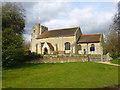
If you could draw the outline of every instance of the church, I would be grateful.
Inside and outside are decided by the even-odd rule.
[[[61,29],[52,30],[48,30],[48,27],[38,24],[34,24],[36,25],[32,27],[31,42],[31,46],[30,48],[31,52],[35,52],[41,54],[102,54],[103,52],[102,41],[103,43],[103,37],[102,33],[98,34],[88,34],[86,35],[82,34],[82,32],[80,28],[80,27],[63,28]]]

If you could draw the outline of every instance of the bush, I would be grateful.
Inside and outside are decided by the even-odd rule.
[[[3,51],[2,56],[2,65],[4,68],[13,66],[14,65],[17,63],[22,62],[24,57],[24,50],[20,48],[21,49],[17,48],[19,49],[7,49]]]
[[[111,57],[114,59],[118,58],[119,56],[120,58],[120,53],[111,53],[110,56]]]
[[[13,66],[17,63],[22,61],[24,57],[24,52],[23,43],[23,39],[22,35],[18,34],[15,33],[14,30],[13,30],[9,28],[5,29],[2,33],[2,65],[4,68],[8,67]]]
[[[59,52],[57,51],[53,51],[53,54],[59,54]]]
[[[26,51],[24,57],[24,61],[29,61],[35,59],[37,59],[41,57],[41,55],[34,52],[31,53],[31,51]]]
[[[120,66],[120,60],[118,59],[113,59],[109,61],[114,64],[119,64]]]
[[[34,52],[32,54],[31,51],[23,51],[25,50],[20,48],[18,49],[13,50],[15,49],[8,49],[3,51],[2,56],[3,56],[2,59],[2,64],[3,68],[4,68],[15,67],[13,66],[20,64],[18,63],[23,63],[23,62],[32,60],[37,59],[41,57],[41,55]]]

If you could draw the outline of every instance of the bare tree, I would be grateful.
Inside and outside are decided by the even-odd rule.
[[[25,49],[25,50],[29,50],[30,46],[30,41],[25,40],[23,44]]]
[[[115,15],[113,21],[113,25],[110,26],[110,28],[109,32],[106,32],[105,37],[105,41],[103,45],[106,52],[113,53],[120,53],[120,1],[118,4],[118,11]]]

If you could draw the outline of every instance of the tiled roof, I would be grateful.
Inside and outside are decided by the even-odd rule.
[[[48,43],[47,41],[47,43],[50,48],[50,49],[54,50],[54,48],[51,43]]]
[[[85,35],[80,35],[80,37],[78,41],[78,43],[82,43],[91,42],[100,42],[100,38],[102,34],[89,34]]]
[[[37,39],[39,39],[51,37],[56,37],[69,36],[74,36],[77,29],[81,27],[75,27],[73,28],[67,28],[54,30],[47,31],[40,35],[38,35]]]

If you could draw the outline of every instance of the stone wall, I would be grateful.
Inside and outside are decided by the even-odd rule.
[[[30,61],[27,61],[27,63],[36,63],[34,64],[43,63],[58,63],[73,62],[95,62],[104,61],[108,61],[109,60],[108,55],[103,55],[103,57],[102,55],[103,59],[101,59],[101,55],[94,55],[90,56],[89,54],[89,56],[85,55],[45,55],[39,59],[34,60]]]
[[[62,56],[64,55],[59,56],[57,55],[58,56],[54,55],[50,56],[46,55],[47,56],[43,56],[42,58],[35,60],[29,61],[26,63],[59,63],[72,62],[83,62],[88,61],[88,57],[87,56],[83,56],[77,55],[76,56],[66,55]]]

